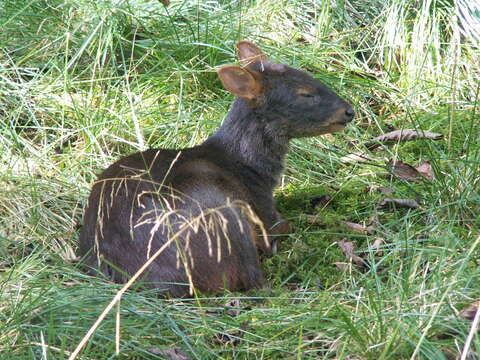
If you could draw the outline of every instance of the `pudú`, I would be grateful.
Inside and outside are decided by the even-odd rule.
[[[260,263],[261,256],[270,256],[274,251],[277,237],[290,231],[288,224],[276,210],[273,191],[278,184],[283,170],[285,156],[292,138],[315,136],[340,130],[355,117],[352,107],[320,82],[304,72],[282,64],[270,62],[257,46],[247,41],[240,41],[237,46],[241,66],[229,65],[218,68],[218,75],[224,87],[237,97],[220,128],[200,145],[180,150],[154,149],[136,153],[120,159],[105,170],[94,183],[84,215],[84,222],[80,236],[80,253],[91,272],[101,271],[115,282],[125,282],[151,258],[151,263],[142,274],[141,279],[146,286],[156,288],[165,296],[179,297],[192,295],[196,291],[214,293],[227,289],[233,291],[245,290],[262,286],[264,278]]]

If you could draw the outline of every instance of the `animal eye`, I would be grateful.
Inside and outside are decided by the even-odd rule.
[[[301,96],[307,98],[312,98],[316,95],[309,93],[302,93]]]

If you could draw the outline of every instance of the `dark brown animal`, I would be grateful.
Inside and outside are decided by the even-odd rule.
[[[264,279],[258,255],[272,255],[276,235],[287,233],[289,228],[276,209],[272,192],[279,182],[290,139],[318,135],[341,130],[355,116],[352,107],[324,85],[304,72],[284,65],[269,62],[259,48],[246,40],[236,44],[242,66],[223,66],[218,71],[218,75],[226,89],[237,96],[222,126],[201,145],[181,150],[153,149],[133,154],[119,160],[104,171],[93,186],[84,217],[84,223],[80,236],[80,252],[91,269],[98,269],[117,282],[125,282],[152,256],[157,257],[142,275],[144,283],[174,297],[191,295],[194,289],[209,293],[227,289],[232,291],[245,290],[262,286]]]

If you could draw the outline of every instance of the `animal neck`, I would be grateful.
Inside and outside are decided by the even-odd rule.
[[[283,169],[284,160],[289,147],[288,142],[288,137],[279,134],[271,124],[274,116],[259,108],[252,108],[245,99],[237,98],[233,104],[227,116],[218,130],[204,142],[205,145],[212,145],[218,148],[225,153],[231,158],[245,165],[255,172],[261,178],[258,180],[263,182],[273,190],[278,185]]]

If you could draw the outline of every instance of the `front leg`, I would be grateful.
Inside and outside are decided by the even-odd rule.
[[[279,220],[267,231],[270,235],[274,235],[277,239],[278,240],[283,240],[284,237],[291,232],[291,230],[290,223],[286,220],[282,218],[280,214],[278,214],[279,216]]]
[[[258,233],[257,240],[257,247],[260,251],[261,255],[265,257],[270,257],[276,254],[277,247],[277,243],[285,238],[285,236],[291,232],[291,229],[288,221],[283,219],[279,212],[274,208],[266,214],[269,216],[259,216],[263,223],[264,229],[267,234],[267,242],[264,238],[260,229],[257,229]],[[265,215],[265,212],[262,214]]]
[[[283,241],[286,237],[291,231],[290,223],[286,220],[281,217],[280,213],[276,212],[277,217],[277,221],[270,228],[267,232],[269,237],[269,241],[271,249],[271,253],[269,256],[275,255],[277,251],[277,246],[279,241]]]

